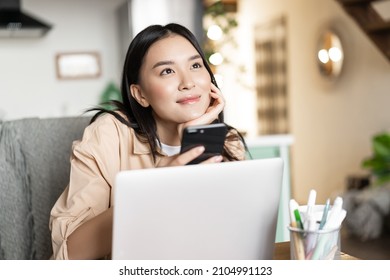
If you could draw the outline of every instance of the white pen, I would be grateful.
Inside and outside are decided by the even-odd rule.
[[[342,209],[343,200],[342,198],[338,196],[335,200],[333,205],[330,211],[329,217],[327,221],[324,226],[324,229],[333,229],[338,227],[339,225],[340,219],[340,215],[342,215]]]
[[[296,222],[295,216],[294,214],[294,210],[299,208],[299,204],[294,200],[296,199],[290,199],[289,206],[290,221],[291,223]]]
[[[304,222],[305,228],[308,228],[309,226],[309,221],[310,217],[312,214],[313,209],[315,205],[316,196],[316,192],[313,188],[312,190],[310,190],[307,204],[307,208]]]
[[[340,226],[342,222],[346,215],[346,210],[342,209],[343,199],[340,197],[336,197],[333,205],[329,211],[329,216],[323,228],[325,230],[337,230]],[[320,259],[324,253],[328,253],[333,259],[332,253],[332,246],[336,245],[337,239],[334,234],[326,234],[320,236],[319,240],[317,241],[317,245],[312,255],[312,259]],[[326,252],[327,248],[331,249],[331,252]]]
[[[345,218],[347,213],[346,210],[342,209],[339,216],[338,217],[337,221],[336,222],[336,227],[342,226],[341,225],[342,223]]]
[[[313,207],[314,207],[316,198],[316,192],[313,188],[311,191],[310,189],[307,205],[307,213],[310,213],[311,212]]]
[[[310,259],[312,254],[313,254],[317,239],[317,234],[315,233],[316,229],[316,225],[317,225],[315,217],[312,215],[311,214],[308,218],[308,231],[307,235],[305,239],[305,248],[306,258]]]

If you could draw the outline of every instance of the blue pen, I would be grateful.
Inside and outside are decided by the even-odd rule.
[[[323,229],[324,226],[327,220],[328,213],[330,205],[330,201],[331,200],[327,199],[323,212],[322,218],[320,223],[319,228],[320,230]]]

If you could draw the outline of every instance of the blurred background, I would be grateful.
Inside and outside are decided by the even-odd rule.
[[[117,98],[124,57],[130,41],[141,29],[151,24],[181,23],[194,32],[204,48],[227,102],[225,113],[226,122],[241,130],[253,148],[268,140],[288,147],[288,182],[291,194],[299,203],[305,203],[310,189],[317,189],[317,203],[324,203],[327,198],[333,198],[351,187],[351,183],[371,175],[362,165],[362,160],[372,155],[372,136],[390,129],[390,44],[389,27],[390,1],[284,0],[110,0],[0,0],[0,10],[12,6],[18,6],[20,10],[37,19],[42,26],[26,30],[2,24],[0,32],[0,120],[5,121],[31,117],[56,117],[81,115],[88,108],[110,98]]]

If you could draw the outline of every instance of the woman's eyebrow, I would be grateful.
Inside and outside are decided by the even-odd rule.
[[[157,68],[157,67],[167,65],[171,65],[175,64],[174,61],[170,60],[162,60],[164,61],[160,61],[153,65],[152,69]],[[192,56],[187,60],[190,61],[195,60],[200,58],[202,57],[198,54]]]
[[[153,65],[152,69],[156,68],[160,66],[166,65],[170,65],[174,64],[174,62],[169,60],[164,60],[166,61],[160,61]]]
[[[202,57],[198,54],[194,55],[189,58],[189,61],[201,58]]]

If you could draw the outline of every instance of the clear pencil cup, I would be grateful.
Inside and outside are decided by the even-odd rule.
[[[290,255],[292,260],[340,260],[340,227],[335,229],[325,229],[310,231],[297,228],[289,226],[288,228],[290,233]]]

